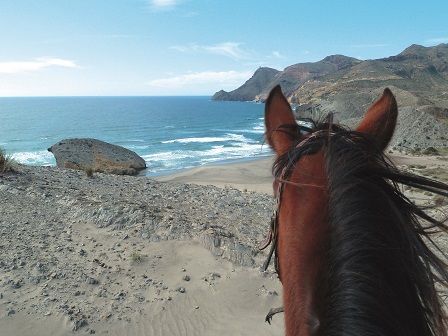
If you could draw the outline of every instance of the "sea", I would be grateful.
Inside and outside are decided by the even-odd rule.
[[[165,174],[205,165],[226,163],[269,156],[272,152],[264,141],[264,129],[263,122],[264,104],[245,102],[211,101],[211,97],[188,97],[4,97],[0,99],[0,148],[8,155],[12,155],[15,161],[23,164],[37,166],[55,166],[56,162],[52,153],[46,149],[63,139],[76,138],[94,138],[130,149],[145,159],[147,166],[145,173],[149,176]]]

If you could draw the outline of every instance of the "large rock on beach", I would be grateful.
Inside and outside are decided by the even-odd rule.
[[[122,175],[137,175],[142,170],[146,168],[146,164],[144,160],[134,152],[125,148],[95,139],[85,138],[76,138],[63,140],[55,144],[48,149],[55,157],[58,167],[76,169],[80,170],[91,169],[96,172],[99,172]]]

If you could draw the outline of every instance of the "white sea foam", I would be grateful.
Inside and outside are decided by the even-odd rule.
[[[149,145],[131,145],[129,146],[124,146],[128,149],[133,150],[143,150],[148,149]]]
[[[226,139],[221,137],[203,137],[199,138],[188,138],[178,139],[172,140],[162,141],[163,144],[178,143],[204,143],[217,142],[226,141]]]
[[[241,132],[246,133],[256,134],[260,134],[260,135],[265,133],[265,127],[262,125],[258,125],[260,126],[255,126],[251,129],[247,129],[241,130]]]
[[[182,144],[191,143],[209,143],[216,142],[237,141],[245,141],[249,140],[243,136],[245,135],[228,133],[226,136],[222,137],[200,137],[184,138],[165,141],[162,141],[162,144],[179,143],[184,143]]]
[[[243,136],[238,136],[237,138],[246,140],[239,142],[235,142],[230,145],[212,145],[207,149],[166,151],[142,156],[147,163],[148,169],[151,172],[172,171],[180,169],[184,169],[196,166],[225,161],[243,159],[253,157],[270,155],[271,152],[269,148],[254,140],[248,139]]]
[[[182,169],[190,168],[194,166],[193,163],[197,162],[197,154],[187,151],[167,151],[169,152],[152,153],[154,154],[143,155],[142,158],[146,161],[149,172],[155,172],[172,171]]]
[[[261,145],[259,144],[240,144],[240,145],[228,147],[222,147],[218,148],[216,147],[206,151],[204,153],[205,156],[211,156],[215,155],[219,156],[246,153],[250,154],[248,153],[260,152],[261,150]]]
[[[223,146],[213,146],[212,148],[201,153],[202,154],[200,160],[201,164],[228,160],[235,159],[239,159],[258,156],[267,155],[271,154],[270,150],[258,143],[256,144],[240,144],[236,146],[225,147]]]
[[[45,166],[48,165],[55,165],[55,159],[52,153],[49,152],[45,150],[44,151],[30,152],[19,152],[12,154],[13,159],[17,162],[22,164],[31,165]]]
[[[195,162],[198,156],[193,153],[177,151],[175,152],[165,152],[143,155],[142,157],[146,162],[149,169],[156,167],[162,170],[174,170],[184,168],[184,165],[188,162]]]

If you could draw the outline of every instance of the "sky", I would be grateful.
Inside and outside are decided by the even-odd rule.
[[[0,97],[9,96],[152,96],[201,95],[210,96],[222,89],[229,91],[238,88],[260,67],[269,67],[281,70],[292,64],[318,61],[329,55],[340,54],[364,60],[396,55],[412,44],[432,46],[448,42],[448,0],[424,1],[410,0],[307,0],[124,0],[1,0],[0,8]]]

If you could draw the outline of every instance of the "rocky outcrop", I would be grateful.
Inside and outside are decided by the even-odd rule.
[[[99,172],[122,175],[137,175],[139,171],[146,168],[146,164],[144,160],[134,152],[125,148],[95,139],[86,138],[64,139],[47,149],[52,152],[55,157],[58,167],[68,168],[81,170],[92,169],[92,171]]]
[[[262,92],[269,91],[273,87],[272,83],[274,79],[280,72],[274,69],[265,67],[260,67],[248,81],[239,88],[233,91],[228,92],[221,90],[213,95],[212,100],[225,101],[250,101],[259,100],[258,95]]]

